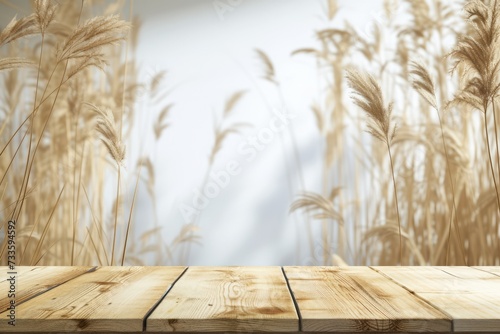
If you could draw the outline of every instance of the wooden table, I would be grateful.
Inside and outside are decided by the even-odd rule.
[[[16,267],[15,312],[16,326],[8,325],[10,299],[8,295],[10,274],[7,267],[0,267],[0,332],[44,332],[58,333],[78,331],[100,333],[139,332],[315,332],[387,332],[391,333],[432,332],[500,332],[500,267]]]

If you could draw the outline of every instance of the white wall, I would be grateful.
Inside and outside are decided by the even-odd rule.
[[[263,265],[306,264],[309,258],[305,236],[305,220],[294,221],[288,213],[290,203],[300,189],[290,138],[287,132],[271,143],[250,163],[245,162],[243,156],[237,153],[238,145],[267,125],[271,117],[269,108],[285,108],[298,116],[290,123],[296,136],[306,189],[320,191],[322,148],[309,105],[318,97],[317,74],[314,61],[306,56],[290,56],[293,49],[316,46],[315,31],[332,25],[322,15],[326,2],[306,0],[244,0],[231,11],[225,12],[222,19],[215,10],[213,1],[135,1],[133,10],[143,21],[138,57],[146,72],[161,69],[168,70],[168,85],[175,89],[167,100],[176,103],[168,121],[172,124],[158,145],[157,150],[157,190],[160,222],[166,225],[166,235],[175,234],[183,220],[178,208],[181,203],[189,204],[193,196],[193,188],[200,187],[207,168],[207,162],[213,142],[213,120],[215,115],[220,118],[225,99],[237,90],[246,90],[247,94],[234,112],[234,121],[249,122],[254,126],[245,130],[243,136],[231,136],[217,158],[214,170],[220,170],[231,158],[241,162],[242,172],[231,179],[230,183],[202,212],[199,223],[201,230],[203,246],[193,248],[189,263],[193,265]],[[368,22],[373,21],[381,1],[339,1],[342,8],[337,23],[347,19],[359,29],[367,29]],[[253,49],[258,48],[266,52],[274,63],[286,106],[283,106],[273,86],[260,78],[263,68]],[[144,192],[137,208],[137,217],[151,217],[148,199]],[[291,178],[293,183],[291,190],[286,178]]]
[[[230,122],[249,122],[241,135],[230,136],[215,161],[213,171],[222,170],[228,161],[235,160],[241,164],[241,174],[232,177],[227,187],[211,201],[198,217],[203,246],[193,246],[188,265],[274,265],[311,264],[306,242],[306,222],[300,214],[294,220],[288,213],[291,202],[301,190],[321,191],[322,146],[309,105],[319,97],[318,76],[314,60],[305,56],[291,56],[291,52],[299,48],[316,46],[315,31],[332,26],[325,18],[326,0],[218,0],[219,3],[232,3],[235,7],[221,16],[215,9],[213,0],[137,0],[132,3],[132,12],[143,21],[137,56],[141,69],[141,80],[147,80],[158,70],[168,70],[166,88],[173,91],[160,105],[150,106],[145,96],[140,100],[137,117],[141,122],[129,148],[131,163],[143,144],[144,153],[153,157],[157,174],[156,187],[159,222],[163,225],[165,238],[170,241],[185,223],[179,209],[180,204],[191,204],[194,189],[201,186],[208,167],[208,159],[214,140],[213,131],[214,117],[220,119],[225,101],[234,91],[245,90],[246,94],[231,116]],[[272,110],[285,110],[296,115],[289,127],[250,162],[236,148],[268,125],[273,116]],[[380,8],[381,0],[339,0],[341,10],[336,25],[346,19],[360,30],[368,29]],[[142,186],[137,200],[134,225],[138,233],[153,227],[154,215],[148,194]],[[150,125],[159,107],[168,103],[175,103],[167,122],[171,124],[159,142],[151,142]],[[255,53],[255,47],[264,50],[274,63],[283,99],[273,85],[261,79],[263,68]],[[28,1],[11,2],[24,11],[0,3],[0,25],[4,26],[15,15],[26,15],[29,9]],[[300,186],[289,130],[295,134],[305,189]]]

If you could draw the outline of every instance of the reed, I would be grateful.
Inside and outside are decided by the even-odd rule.
[[[498,127],[495,106],[500,86],[498,82],[498,1],[469,1],[465,3],[447,3],[431,0],[421,1],[407,0],[397,8],[392,1],[384,1],[384,19],[371,30],[371,36],[362,34],[347,22],[343,25],[335,21],[335,13],[342,10],[334,1],[327,1],[325,16],[330,25],[317,33],[319,46],[301,48],[293,53],[313,56],[320,69],[333,69],[319,72],[326,82],[325,89],[331,92],[326,105],[347,103],[347,97],[340,88],[347,86],[353,91],[349,108],[331,107],[341,114],[327,118],[315,102],[313,113],[322,137],[326,128],[336,128],[336,139],[351,134],[356,139],[354,166],[360,166],[356,178],[368,179],[370,191],[363,197],[351,197],[350,202],[361,202],[360,207],[366,218],[362,219],[335,211],[335,216],[331,215],[334,202],[314,191],[299,196],[291,207],[292,211],[303,208],[316,219],[320,217],[333,224],[342,221],[348,232],[344,237],[345,244],[354,241],[355,256],[348,258],[346,262],[359,265],[368,264],[392,265],[397,263],[443,265],[447,264],[498,265],[500,258],[495,249],[500,243],[497,187],[499,170]],[[371,141],[351,129],[361,129],[362,119],[353,115],[359,107],[368,118],[368,131],[375,140]],[[471,112],[471,108],[480,110],[483,116],[482,131]],[[356,59],[356,66],[367,68],[362,70],[352,70],[354,63],[339,60],[339,55]],[[335,80],[335,65],[346,75],[347,82]],[[412,19],[396,24],[392,21],[399,13]],[[384,105],[383,95],[393,96],[394,104]],[[341,156],[339,147],[332,147],[327,154]],[[337,166],[329,166],[329,173],[342,173]],[[347,182],[332,187],[352,188],[352,182]],[[385,162],[382,147],[389,154],[389,163]],[[398,224],[392,224],[395,210]],[[399,254],[393,250],[399,240]],[[399,125],[395,136],[395,119]],[[436,73],[437,81],[433,80],[431,73]],[[345,128],[346,122],[350,127],[349,133]],[[389,35],[396,38],[383,39]],[[392,188],[393,196],[387,191]]]
[[[91,2],[35,0],[33,4],[33,13],[20,18],[14,18],[0,31],[0,70],[2,85],[5,90],[0,116],[0,190],[0,217],[2,221],[15,220],[17,228],[18,265],[85,265],[144,264],[145,247],[157,254],[157,263],[176,263],[174,256],[164,259],[165,249],[173,246],[166,243],[153,232],[154,228],[141,236],[132,234],[133,211],[143,163],[135,165],[126,159],[125,145],[134,126],[135,102],[142,86],[147,91],[158,92],[162,82],[157,75],[154,83],[142,83],[137,80],[138,67],[133,61],[121,56],[124,49],[133,53],[137,43],[132,38],[137,35],[138,24],[134,25],[121,18],[122,3],[112,3],[105,6]],[[157,141],[166,127],[164,122],[171,105],[166,105],[159,113],[159,122],[153,124]],[[133,175],[134,193],[130,200],[126,199],[122,189],[128,181],[128,175]],[[156,235],[157,244],[152,248],[147,245],[147,233]],[[0,245],[1,263],[5,265],[6,237]],[[117,190],[113,197],[103,190],[114,184]],[[128,211],[126,228],[122,227],[122,211]],[[108,177],[116,172],[116,183]],[[140,248],[135,246],[135,242],[143,243]],[[176,240],[180,245],[188,240]],[[5,223],[1,227],[5,232]]]
[[[349,21],[341,22],[338,14],[344,9],[334,0],[324,1],[323,27],[314,33],[316,44],[293,50],[292,57],[309,57],[312,71],[317,74],[319,91],[311,101],[310,121],[316,123],[318,144],[323,149],[318,175],[322,185],[315,190],[307,186],[293,127],[286,131],[293,145],[290,153],[283,144],[284,158],[293,159],[297,175],[286,171],[289,182],[298,181],[290,211],[303,210],[303,214],[292,216],[306,224],[310,256],[322,264],[389,265],[500,265],[500,156],[497,109],[500,84],[499,5],[497,0],[447,2],[436,0],[422,0],[384,1],[382,20],[362,32]],[[164,71],[157,72],[146,82],[139,82],[139,67],[134,58],[139,24],[134,18],[123,19],[123,3],[104,4],[89,2],[36,0],[31,13],[11,19],[0,31],[0,180],[0,230],[5,234],[7,220],[16,219],[19,265],[68,265],[189,264],[191,247],[202,239],[197,215],[166,242],[164,235],[166,227],[158,217],[156,191],[156,148],[171,126],[170,115],[182,101],[171,102]],[[214,123],[213,142],[201,180],[204,186],[224,144],[248,125],[231,121],[231,116],[249,90],[235,92],[226,99]],[[286,107],[286,100],[278,74],[280,68],[264,50],[255,50],[261,66],[255,71],[271,88],[270,93]],[[137,233],[134,210],[140,188],[145,186],[155,217],[151,227]],[[152,119],[144,124],[142,143],[131,143],[131,136],[145,110],[135,110],[140,92],[146,92]],[[5,264],[6,238],[0,244],[0,263]],[[313,233],[318,222],[320,226],[318,241]],[[130,1],[129,15],[134,12]],[[318,256],[315,245],[321,245]]]

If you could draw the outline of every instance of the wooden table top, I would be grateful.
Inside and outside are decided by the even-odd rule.
[[[0,332],[39,333],[59,333],[80,331],[97,333],[146,332],[210,332],[217,333],[240,332],[300,332],[319,333],[384,332],[391,333],[436,332],[440,333],[463,332],[500,332],[500,267],[200,267],[17,267],[13,276],[7,267],[0,267]],[[15,299],[8,293],[15,280]],[[15,327],[8,323],[10,315],[15,315]],[[11,306],[11,300],[15,300],[15,311]]]

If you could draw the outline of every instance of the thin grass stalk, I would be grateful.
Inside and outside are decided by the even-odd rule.
[[[122,254],[121,265],[122,267],[124,264],[129,234],[132,218],[133,211],[137,193],[140,176],[140,174],[142,163],[139,167],[138,174],[136,180],[135,187],[134,185],[134,190],[131,207],[129,213],[126,232],[125,237],[124,245]]]
[[[57,91],[53,102],[51,108],[42,128],[42,130],[35,147],[33,152],[33,156],[30,161],[25,184],[21,186],[20,194],[24,192],[25,195],[29,181],[34,161],[40,144],[49,121],[54,110],[57,99],[59,95],[63,80],[67,69],[68,61],[66,61],[66,65],[62,75],[62,79],[58,86],[58,90]],[[21,212],[24,202],[24,196],[20,203],[19,208],[16,215],[17,204],[14,210],[14,219],[17,221]],[[22,190],[24,185],[24,191]]]
[[[35,266],[38,266],[40,262],[45,256],[56,244],[60,242],[61,241],[57,240],[50,245],[44,253],[42,253],[38,260],[34,263],[31,265]]]
[[[46,120],[43,127],[42,132],[33,153],[33,158],[29,160],[29,155],[28,157],[27,172],[25,171],[23,178],[23,182],[22,182],[18,197],[12,216],[17,221],[21,212],[24,201],[25,196],[21,196],[26,191],[29,180],[29,178],[33,164],[36,154],[38,146],[42,138],[50,117],[54,108],[61,86],[60,84],[56,91],[56,96],[52,105],[49,115]],[[24,140],[28,132],[28,128],[23,137]],[[19,147],[23,144],[21,140]],[[55,71],[55,67],[52,73],[52,75]]]
[[[500,212],[500,198],[498,190],[497,181],[495,175],[494,168],[492,160],[491,151],[489,140],[489,135],[487,119],[486,107],[483,113],[484,117],[484,126],[486,138],[486,142],[488,154],[490,168],[492,175],[494,183],[498,208],[499,214]]]
[[[284,99],[279,82],[275,79],[275,73],[273,64],[267,55],[260,50],[256,49],[257,54],[263,63],[265,68],[265,74],[262,78],[268,81],[273,85],[277,92],[281,102],[284,106]],[[310,226],[310,217],[306,213],[305,216],[310,254],[315,257],[312,233]],[[295,136],[290,134],[290,129],[286,129],[292,137],[292,143],[294,146],[294,152],[296,161],[300,173],[299,182],[301,182],[301,187],[304,188],[304,181],[300,177],[302,177],[302,168],[298,159],[298,154]],[[249,75],[243,67],[244,71],[252,82],[261,97],[267,108],[269,113],[271,113],[271,108],[252,76]],[[292,192],[293,190],[289,169],[287,167],[286,171],[288,184],[289,184],[289,191]],[[286,159],[285,144],[282,136],[278,136],[279,138],[285,160]]]
[[[64,184],[58,196],[55,204],[52,209],[47,222],[44,227],[42,234],[37,245],[31,261],[31,262],[33,266],[33,261],[36,257],[38,253],[39,253],[44,240],[48,232],[48,230],[52,221],[53,215],[58,205],[65,188]],[[39,262],[41,258],[34,264],[35,265]]]
[[[34,114],[32,114],[29,119],[30,124],[27,130],[30,132],[30,136],[26,161],[26,164],[23,179],[18,197],[18,201],[20,200],[23,192],[23,188],[26,181],[26,189],[28,182],[29,178],[29,174],[28,170],[30,163],[30,159],[33,136]],[[33,108],[35,108],[36,104],[40,74],[40,69],[42,60],[43,52],[44,39],[44,35],[42,32],[41,43],[41,50],[40,50],[38,66],[37,71],[37,76],[35,89],[34,104]],[[15,209],[14,210],[13,216],[17,215]],[[24,191],[24,197],[26,194]],[[17,217],[15,219],[17,222]],[[17,208],[17,202],[16,205]],[[21,145],[22,141],[20,144]]]
[[[92,226],[96,225],[100,243],[101,248],[103,249],[103,253],[106,261],[106,265],[110,266],[110,263],[103,240],[103,234],[102,227],[102,225],[100,230],[99,228],[100,224],[97,224],[96,219],[88,194],[84,185],[82,185],[82,188],[86,197],[92,217]]]
[[[189,260],[191,248],[191,243],[182,243],[179,258],[181,260],[180,263],[186,265],[188,260]],[[200,189],[204,189],[209,180],[209,177],[212,170],[214,160],[212,156],[209,160],[209,165],[207,169]],[[201,210],[190,224],[195,224],[199,223],[200,217],[203,210]]]
[[[42,139],[49,120],[54,110],[55,105],[61,89],[68,66],[69,60],[66,60],[64,70],[61,77],[61,80],[57,88],[56,94],[49,113],[42,128],[40,136],[35,147],[31,161],[29,164],[29,168],[27,171],[27,177],[25,172],[26,182],[24,186],[24,196],[20,203],[19,210],[16,215],[17,203],[14,211],[13,216],[15,217],[14,220],[17,221],[21,212],[24,202],[24,197],[25,197],[33,163],[35,159],[38,148]],[[48,87],[53,74],[58,65],[58,62],[54,67],[54,68],[50,76],[45,89],[44,94]],[[83,10],[84,0],[82,0],[81,6],[78,19],[78,23],[80,22],[81,16]],[[23,191],[24,180],[20,190],[18,200],[19,200]],[[29,149],[31,148],[31,140],[30,142]],[[29,154],[28,155],[28,161],[30,161]],[[34,122],[32,118],[32,123]],[[33,117],[35,116],[33,113]]]
[[[295,163],[297,167],[298,173],[298,178],[300,186],[299,191],[305,191],[305,183],[302,166],[299,156],[298,149],[295,132],[292,124],[286,129],[292,141],[293,153]],[[328,249],[327,230],[326,221],[322,222],[323,244],[323,264],[326,265],[326,262],[329,257],[328,254]],[[274,80],[272,83],[277,91],[282,105],[285,105],[285,101],[281,87],[278,81]],[[314,252],[314,248],[312,244],[312,234],[309,227],[311,222],[309,215],[306,215],[306,223],[308,226],[308,233],[310,241],[312,253],[311,252],[312,256],[315,256]],[[280,141],[283,153],[286,159],[286,154],[285,150],[284,141],[280,135]],[[327,183],[327,179],[325,175],[324,176],[323,182],[324,186]],[[290,191],[292,191],[292,182],[289,181]],[[326,151],[325,153],[325,164],[326,162]],[[287,175],[289,175],[288,168],[287,170]],[[325,193],[326,196],[326,190]]]
[[[20,124],[9,138],[9,139],[0,152],[0,156],[2,156],[4,152],[10,144],[17,134],[22,128],[30,119],[33,116],[37,113],[39,109],[53,94],[58,92],[59,87],[54,88],[50,93],[45,96],[47,90],[57,67],[54,67],[48,79],[46,86],[42,95],[41,100],[35,108],[30,113]],[[21,145],[25,138],[28,132],[28,128],[24,134],[21,140],[19,145]],[[66,84],[66,82],[70,79],[66,77],[66,79],[62,81],[62,85]]]
[[[60,88],[59,89],[59,85],[50,92],[46,96],[47,90],[57,68],[57,64],[52,70],[47,81],[47,83],[40,99],[40,102],[36,106],[29,114],[19,125],[14,132],[9,138],[9,139],[0,152],[0,158],[17,134],[30,119],[35,116],[40,108],[53,94],[58,92]],[[28,128],[24,133],[23,137],[22,137],[19,145],[21,145],[26,137],[28,133]],[[61,85],[65,85],[69,81],[69,77],[65,79],[63,74],[63,79]]]
[[[437,114],[439,122],[443,147],[445,154],[447,169],[447,173],[449,178],[452,194],[452,201],[453,211],[451,212],[449,224],[448,235],[448,243],[446,257],[445,261],[445,265],[448,265],[449,254],[451,245],[451,235],[452,223],[454,220],[457,231],[462,252],[464,262],[467,266],[467,262],[465,254],[464,245],[463,246],[460,230],[458,224],[456,212],[457,212],[456,205],[455,193],[454,182],[452,176],[450,165],[448,152],[446,142],[444,137],[444,133],[442,121],[440,113],[438,109],[436,109]]]
[[[328,254],[328,248],[329,250],[328,243],[328,223],[327,219],[322,219],[321,223],[322,231],[323,253],[323,265],[329,265],[327,264]],[[327,149],[325,149],[323,163],[323,183],[323,193],[326,197],[327,195],[328,173],[328,167],[327,156],[328,154]],[[325,148],[329,147],[328,146],[327,144]]]
[[[116,239],[118,220],[118,212],[120,197],[120,191],[121,171],[121,167],[118,163],[117,166],[118,170],[117,174],[117,178],[116,197],[115,207],[114,218],[113,239],[112,244],[111,265],[112,267],[114,264],[114,259],[115,249]]]
[[[72,207],[73,212],[72,219],[72,237],[71,258],[71,266],[74,262],[74,254],[76,234],[76,226],[77,216],[78,208],[77,210],[76,189],[76,172],[77,152],[77,148],[78,126],[78,114],[75,118],[73,131],[75,134],[73,144],[74,155],[73,164],[73,186],[72,197],[73,197],[72,201],[73,209]]]
[[[498,143],[499,143],[498,138],[498,127],[496,119],[495,106],[495,99],[493,98],[491,99],[492,107],[492,111],[494,124],[495,138],[496,157],[497,167],[497,172],[500,173],[500,157]]]
[[[23,260],[26,253],[31,240],[32,240],[32,236],[35,230],[39,223],[41,215],[36,219],[27,241],[22,250],[19,262],[21,264],[25,263],[23,261]]]
[[[7,174],[15,159],[22,145],[20,144],[19,144],[16,149],[14,153],[13,152],[12,157],[1,179],[0,180],[0,185],[2,185],[2,184],[6,178]],[[27,133],[26,131],[25,135],[25,137]]]
[[[77,255],[76,253],[76,258],[81,259],[82,259],[82,253],[85,249],[86,250],[85,244],[86,244],[88,236],[88,234],[86,234],[82,242],[81,241],[81,246],[79,251]],[[81,260],[81,263],[85,263],[84,258],[82,262]],[[85,252],[85,255],[89,253],[87,252]]]
[[[492,111],[494,119],[495,138],[496,140],[495,144],[496,148],[497,168],[498,173],[500,173],[500,157],[499,150],[498,131],[496,117],[495,99],[493,96],[491,100],[492,106]],[[495,229],[496,241],[497,247],[499,244],[499,240],[500,236],[498,235],[499,227],[499,219],[495,219]],[[499,203],[499,209],[500,207],[500,201]]]
[[[72,253],[71,264],[74,260],[73,256],[74,252],[74,247],[76,239],[76,231],[78,216],[80,205],[80,192],[82,181],[83,167],[84,161],[85,145],[84,141],[82,151],[82,155],[80,161],[80,168],[77,188],[76,195],[76,199],[73,200],[74,207],[73,228],[73,232]],[[76,126],[75,133],[75,148],[74,146],[75,153],[74,166],[76,166],[76,162],[77,150],[76,144],[78,132],[78,126]],[[74,172],[74,178],[73,182],[75,185],[76,181],[76,176]],[[78,118],[80,116],[77,116],[77,120]]]
[[[30,124],[27,130],[30,132],[30,137],[28,146],[28,150],[26,160],[26,164],[23,179],[18,197],[18,201],[20,200],[23,192],[23,187],[26,181],[26,190],[27,186],[29,179],[29,173],[28,169],[30,164],[30,160],[31,150],[33,139],[34,115],[32,115],[29,122]],[[41,38],[41,49],[39,55],[39,60],[37,70],[37,76],[35,89],[34,104],[33,108],[35,108],[36,104],[40,74],[40,71],[43,53],[44,38],[44,34],[42,31]],[[16,212],[14,208],[13,216],[16,216]],[[25,190],[24,196],[27,194]],[[18,217],[14,220],[17,221]],[[21,207],[19,210],[21,211]],[[22,208],[22,202],[21,205]],[[16,206],[17,208],[17,203]]]
[[[387,143],[387,147],[389,155],[391,168],[391,172],[393,184],[395,200],[397,214],[399,233],[399,265],[402,265],[402,238],[401,225],[399,209],[398,196],[396,186],[395,174],[391,149],[389,143]]]
[[[440,112],[437,106],[435,108],[437,114],[440,127],[442,142],[445,155],[448,176],[450,183],[452,195],[452,206],[453,210],[450,216],[448,235],[448,242],[445,265],[448,265],[450,249],[451,247],[451,235],[452,223],[454,222],[456,227],[462,252],[464,263],[467,263],[464,250],[458,220],[456,204],[455,186],[451,171],[448,151],[444,135],[443,124]],[[438,74],[440,89],[440,102],[443,103],[446,98],[445,94],[447,87],[446,81],[444,77],[444,70],[447,68],[446,63],[447,58],[443,58],[444,63],[439,68]],[[438,31],[438,35],[439,47],[441,51],[441,54],[445,54],[443,43],[443,35],[442,26],[439,24]]]
[[[87,231],[87,232],[89,236],[95,252],[97,256],[99,262],[99,266],[103,266],[103,263],[100,257],[99,252],[92,237],[91,233],[88,227],[86,227]]]
[[[123,117],[125,105],[125,100],[127,77],[128,64],[129,48],[128,38],[127,37],[126,49],[125,53],[124,76],[122,94],[122,104],[120,109],[119,122],[119,138],[120,142],[122,141],[123,123]],[[117,200],[115,212],[115,224],[114,239],[116,236],[116,232],[118,215],[119,193],[119,184],[117,187],[117,195],[116,200]],[[129,7],[129,11],[130,19],[132,18],[133,0],[130,0]],[[125,243],[121,265],[123,266],[124,256],[126,248],[126,244]],[[129,220],[127,226],[127,234],[125,242],[127,241],[128,234],[128,230],[130,225],[130,215]],[[120,165],[118,168],[118,184],[120,181]],[[113,242],[113,253],[114,255],[114,247],[115,239]],[[130,214],[132,214],[133,206],[133,202]],[[135,198],[135,189],[134,191],[134,200]],[[130,37],[130,31],[128,35]],[[112,257],[112,263],[113,261],[113,256]]]
[[[41,39],[41,46],[39,56],[38,66],[37,71],[37,75],[35,88],[35,92],[33,106],[33,110],[36,106],[36,103],[38,95],[38,90],[40,75],[40,71],[43,53],[43,51],[45,35],[42,30]],[[29,125],[30,138],[28,146],[28,151],[27,155],[26,168],[27,170],[29,163],[29,159],[31,151],[31,148],[33,140],[34,115],[33,113],[30,117],[30,127]],[[26,169],[25,171],[25,176],[26,174]]]

